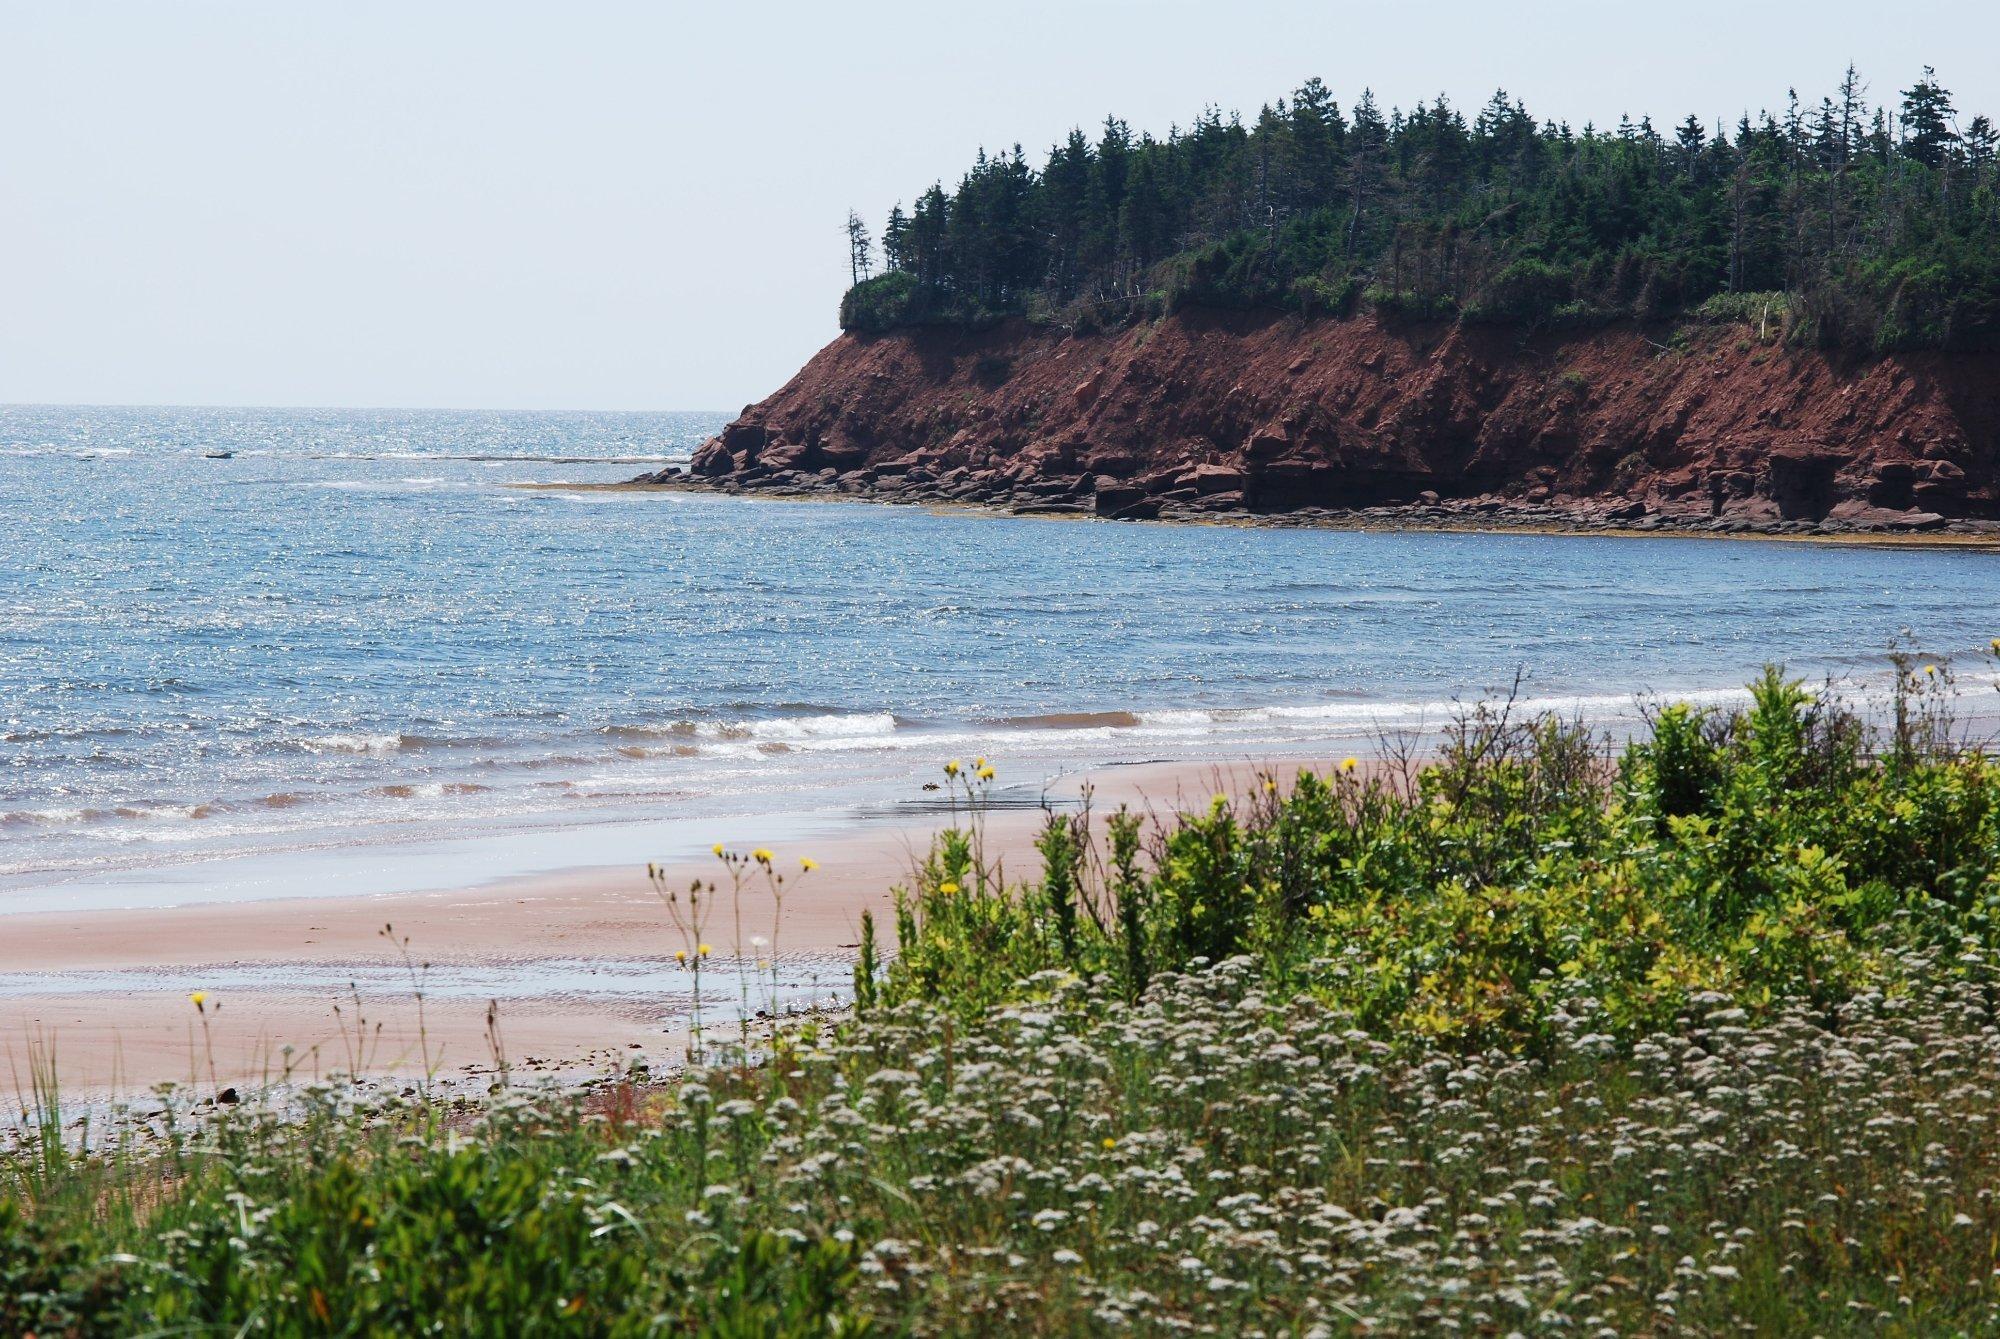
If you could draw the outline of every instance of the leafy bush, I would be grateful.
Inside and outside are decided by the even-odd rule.
[[[1766,292],[1724,292],[1711,295],[1694,309],[1694,319],[1711,324],[1743,324],[1755,327],[1764,326],[1780,330],[1787,327],[1793,303],[1792,295],[1782,291]]]
[[[1483,323],[1539,324],[1548,322],[1572,299],[1574,287],[1572,277],[1568,271],[1531,258],[1523,258],[1510,263],[1487,284],[1465,311],[1465,320]]]
[[[1290,304],[1303,315],[1309,318],[1325,316],[1345,316],[1350,313],[1362,287],[1360,281],[1352,276],[1344,276],[1337,280],[1330,280],[1318,275],[1307,275],[1293,281],[1289,293]]]
[[[931,294],[909,272],[892,270],[852,286],[843,297],[839,317],[841,330],[864,334],[881,334],[900,327],[922,323],[934,315]]]
[[[1425,295],[1409,290],[1400,290],[1377,284],[1368,286],[1361,295],[1362,301],[1381,318],[1388,321],[1419,321],[1452,319],[1459,314],[1455,300],[1445,295]]]
[[[970,1017],[1002,997],[992,978],[1066,969],[1122,980],[1130,996],[1147,976],[1248,953],[1264,964],[1277,990],[1307,990],[1384,1036],[1533,1049],[1546,1043],[1570,989],[1602,1001],[1607,1025],[1625,1037],[1665,1026],[1699,994],[1722,994],[1753,1013],[1779,998],[1834,1002],[1863,987],[1892,983],[1891,951],[1973,942],[1990,949],[2000,898],[2000,765],[1949,746],[1949,731],[1935,719],[1945,680],[1908,671],[1899,680],[1897,728],[1881,758],[1861,719],[1827,694],[1814,694],[1773,670],[1752,685],[1747,707],[1724,715],[1671,705],[1655,714],[1650,733],[1612,760],[1584,729],[1558,719],[1514,720],[1505,709],[1478,708],[1453,727],[1436,762],[1403,781],[1354,769],[1267,785],[1247,803],[1223,798],[1152,833],[1150,870],[1088,881],[1074,871],[1116,868],[1120,860],[1076,852],[1096,830],[1064,823],[1059,898],[983,881],[967,834],[948,832],[902,904],[900,955],[889,967],[881,998],[961,1001]]]
[[[86,1336],[130,1333],[732,1335],[1154,1332],[1993,1333],[2000,1329],[2000,1126],[1991,1116],[2000,1070],[2000,765],[1956,741],[1947,668],[1903,659],[1886,732],[1772,670],[1735,712],[1666,707],[1619,753],[1571,722],[1483,706],[1454,723],[1430,764],[1306,772],[1151,826],[1130,812],[1048,814],[1038,879],[1005,884],[984,843],[985,763],[946,769],[957,814],[897,898],[898,952],[881,970],[866,920],[854,1015],[801,1022],[658,1084],[511,1092],[463,1111],[324,1084],[227,1109],[102,1155],[70,1151],[60,1122],[29,1123],[0,1160],[0,1331]],[[771,856],[725,858],[733,881]]]

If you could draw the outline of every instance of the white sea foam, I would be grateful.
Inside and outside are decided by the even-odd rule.
[[[701,824],[769,796],[767,809],[893,805],[949,758],[991,757],[1011,785],[1105,763],[1337,757],[1370,752],[1377,734],[1430,738],[1520,663],[1534,676],[1516,714],[1555,711],[1621,733],[1639,718],[1637,684],[1742,684],[1765,659],[1871,676],[1871,711],[1882,705],[1882,648],[1900,627],[1958,658],[1965,709],[1988,711],[1991,561],[1988,555],[1779,546],[1094,527],[1050,550],[1045,527],[998,517],[944,521],[921,512],[590,491],[574,506],[499,486],[510,477],[611,480],[684,459],[723,419],[258,411],[0,409],[0,516],[21,539],[0,563],[0,610],[28,640],[0,663],[0,900],[37,870],[141,866],[263,850],[498,837],[638,816]],[[116,509],[100,505],[111,474],[133,481]],[[1740,691],[1658,694],[1727,706]],[[226,447],[240,458],[222,469],[199,453]]]
[[[1403,701],[1349,701],[1309,704],[1285,704],[1230,708],[1140,710],[1133,713],[1142,728],[1243,731],[1261,727],[1369,726],[1443,724],[1482,700],[1497,710],[1504,705],[1516,717],[1550,714],[1596,719],[1634,715],[1651,695],[1636,691],[1616,694],[1586,694],[1521,697],[1508,704],[1503,693],[1480,697]],[[1743,689],[1711,689],[1658,694],[1662,699],[1718,706],[1748,699]]]
[[[396,752],[403,748],[406,737],[399,734],[375,734],[346,733],[328,735],[302,741],[302,747],[317,753],[341,753],[363,755],[383,755]]]
[[[732,728],[742,730],[753,738],[788,742],[825,740],[872,741],[891,736],[897,727],[893,713],[878,712],[861,714],[833,714],[807,717],[770,719],[740,722]]]

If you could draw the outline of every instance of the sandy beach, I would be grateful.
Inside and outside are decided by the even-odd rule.
[[[197,1092],[269,1082],[290,1066],[304,1077],[358,1069],[386,1083],[432,1074],[480,1084],[495,1064],[487,1011],[496,999],[503,1052],[514,1070],[580,1078],[633,1062],[670,1066],[684,1056],[693,978],[671,955],[684,945],[644,866],[592,864],[587,833],[578,834],[576,868],[563,873],[396,895],[288,898],[107,911],[29,913],[0,917],[0,1080],[14,1096],[27,1084],[31,1053],[52,1058],[65,1098],[139,1099],[165,1081]],[[671,889],[720,878],[725,891],[704,934],[715,954],[702,998],[733,1013],[738,995],[733,957],[739,944],[746,960],[771,951],[751,938],[771,940],[789,1004],[832,998],[845,989],[865,909],[888,935],[893,890],[950,816],[858,818],[846,831],[773,856],[789,879],[780,917],[764,880],[752,873],[732,900],[723,864],[712,859],[663,865],[660,882]],[[1163,812],[1250,788],[1266,769],[1246,761],[1211,761],[1108,767],[1048,785],[1052,802],[1073,802],[1087,784],[1099,813],[1123,804]],[[1011,878],[1033,873],[1038,809],[1026,801],[990,807],[983,815],[989,852]],[[419,1014],[411,964],[425,983],[421,1028]],[[800,879],[802,856],[818,866]],[[204,993],[203,1015],[189,996]]]

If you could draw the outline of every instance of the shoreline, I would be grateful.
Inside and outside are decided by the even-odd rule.
[[[786,502],[836,502],[918,507],[939,512],[1033,519],[1343,531],[1649,539],[1750,540],[1884,548],[1983,551],[2000,551],[2000,521],[1939,518],[1941,524],[1897,527],[1810,521],[1759,522],[1739,517],[1669,519],[1658,515],[1642,518],[1651,524],[1631,524],[1582,507],[1516,502],[1492,508],[1416,503],[1345,509],[1310,507],[1272,513],[1241,508],[1167,510],[1153,517],[1103,515],[1087,504],[1068,502],[1035,503],[879,489],[752,482],[730,479],[714,483],[686,473],[669,479],[643,476],[624,481],[514,482],[502,486],[528,492],[679,494]]]
[[[420,1077],[427,1052],[439,1076],[469,1081],[491,1071],[487,1001],[496,999],[506,1049],[515,1067],[581,1080],[637,1060],[659,1069],[680,1061],[692,980],[671,955],[682,943],[641,862],[604,864],[584,860],[560,872],[503,877],[426,891],[205,902],[122,909],[43,910],[8,914],[0,946],[0,1075],[14,1104],[24,1103],[33,1055],[51,1058],[66,1100],[140,1100],[161,1082],[192,1084],[195,1091],[261,1085],[282,1070],[286,1045],[303,1077],[342,1071],[356,1051],[357,1013],[373,1060],[366,1072],[383,1083]],[[950,815],[856,815],[843,829],[777,847],[777,862],[792,875],[805,855],[819,866],[785,894],[782,922],[760,878],[746,880],[740,905],[742,958],[767,950],[748,942],[753,934],[775,940],[777,969],[800,999],[822,1004],[845,996],[864,909],[885,943],[893,941],[893,891]],[[1244,793],[1265,768],[1243,760],[1109,765],[1057,778],[1048,787],[1052,801],[1073,803],[1086,786],[1100,812],[1124,803],[1155,813],[1202,801],[1220,786]],[[1011,878],[1032,867],[1040,809],[1010,804],[985,813],[988,850]],[[661,868],[666,887],[727,878],[713,857],[672,861]],[[733,916],[705,931],[731,984],[739,931]],[[1294,758],[1270,765],[1280,774],[1339,763]],[[202,1016],[192,1006],[190,985],[207,995]],[[420,1030],[416,991],[425,986]]]
[[[606,843],[588,825],[545,835],[575,856],[559,867],[495,875],[489,870],[436,886],[362,893],[302,893],[132,906],[46,907],[0,917],[0,1078],[12,1112],[26,1109],[34,1059],[51,1060],[66,1103],[144,1099],[159,1083],[190,1084],[196,1094],[267,1084],[290,1058],[302,1078],[342,1072],[366,1049],[368,1075],[380,1087],[421,1078],[427,1055],[445,1093],[477,1091],[492,1074],[488,1005],[495,1001],[506,1052],[516,1072],[580,1084],[638,1063],[657,1073],[684,1059],[693,980],[673,954],[698,947],[678,934],[659,891],[729,878],[705,846],[716,835],[740,853],[768,844],[789,880],[781,917],[761,877],[747,878],[739,901],[701,933],[716,954],[703,1009],[730,1005],[737,961],[771,955],[786,1008],[842,1006],[866,910],[885,949],[894,946],[893,893],[954,813],[941,805],[854,807],[835,819],[802,795],[799,804],[770,816],[717,819],[696,855],[669,857],[656,890],[643,857]],[[1276,740],[1223,755],[1038,769],[1030,762],[983,813],[988,853],[1009,880],[1033,875],[1042,802],[1073,808],[1086,792],[1100,815],[1123,805],[1159,817],[1203,804],[1218,791],[1241,798],[1268,776],[1335,770],[1350,752],[1369,770],[1396,767],[1383,735],[1372,744],[1326,738],[1314,749],[1285,752]],[[929,759],[909,769],[909,789],[938,778]],[[1960,724],[1993,726],[1995,717],[1973,706]],[[1616,739],[1617,717],[1590,722]],[[208,996],[205,1017],[189,1001],[196,990]],[[798,882],[800,856],[818,865]]]

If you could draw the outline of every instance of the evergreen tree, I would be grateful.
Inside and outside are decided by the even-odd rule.
[[[1961,138],[1968,166],[1974,174],[1976,180],[1981,179],[1995,162],[1996,145],[2000,143],[2000,134],[1987,116],[1981,114],[1973,117],[1962,133]]]
[[[849,243],[851,282],[857,285],[871,277],[871,244],[869,234],[865,224],[857,212],[849,210],[846,226]]]
[[[892,209],[886,221],[883,234],[882,245],[885,269],[893,270],[907,270],[909,266],[906,250],[909,221],[899,201]]]
[[[1679,153],[1679,166],[1682,173],[1689,178],[1696,176],[1707,137],[1707,132],[1695,116],[1691,113],[1676,131],[1676,143]]]
[[[1903,130],[1902,153],[1931,169],[1942,166],[1958,138],[1953,129],[1954,111],[1950,95],[1937,81],[1932,67],[1925,66],[1922,78],[1902,94],[1901,118]]]
[[[1621,115],[1612,131],[1536,120],[1520,101],[1497,89],[1469,120],[1444,97],[1386,114],[1365,88],[1348,114],[1317,78],[1263,108],[1250,125],[1211,106],[1158,140],[1108,116],[1095,137],[1073,130],[1034,169],[1021,151],[977,158],[952,191],[937,184],[889,214],[881,238],[885,277],[871,281],[872,247],[859,217],[849,218],[850,273],[863,297],[842,309],[873,330],[905,321],[977,321],[1004,314],[1114,322],[1188,301],[1323,312],[1360,300],[1383,311],[1531,324],[1655,320],[1686,313],[1720,292],[1790,291],[1790,337],[1862,348],[2000,341],[2000,134],[1983,115],[1958,126],[1951,96],[1929,68],[1902,96],[1898,115],[1867,105],[1866,86],[1850,65],[1832,94],[1808,101],[1789,91],[1781,114],[1741,115],[1732,134],[1691,114],[1664,136],[1648,116]]]

